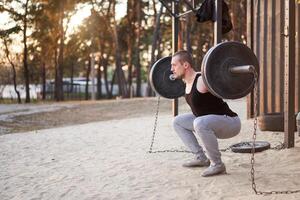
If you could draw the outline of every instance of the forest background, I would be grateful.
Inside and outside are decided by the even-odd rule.
[[[0,28],[0,102],[8,102],[1,94],[7,85],[13,85],[16,98],[8,100],[28,103],[33,101],[30,91],[31,85],[39,85],[40,93],[37,99],[42,101],[47,100],[62,101],[72,99],[71,93],[77,92],[75,81],[79,78],[85,82],[83,93],[78,95],[86,100],[91,99],[91,79],[95,84],[96,99],[128,98],[154,95],[149,83],[148,75],[153,63],[161,57],[170,55],[172,51],[172,17],[158,0],[146,1],[142,0],[22,0],[2,0],[0,4],[0,15],[2,20]],[[189,50],[194,57],[196,68],[200,70],[202,59],[209,48],[213,46],[213,22],[197,23],[195,14],[191,13],[180,18],[179,49]],[[246,43],[246,0],[237,1],[227,0],[233,26],[233,30],[223,35],[223,41],[232,40]],[[180,0],[180,13],[190,9]],[[25,95],[22,99],[19,89],[24,87]],[[203,0],[195,0],[198,8]],[[49,91],[49,85],[54,87]],[[144,91],[142,85],[146,85]]]

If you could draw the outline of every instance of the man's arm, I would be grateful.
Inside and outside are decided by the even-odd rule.
[[[197,90],[201,93],[205,93],[209,92],[205,84],[204,83],[202,76],[199,76],[197,82]]]

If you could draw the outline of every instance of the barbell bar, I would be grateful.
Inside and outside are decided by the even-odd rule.
[[[202,61],[201,68],[201,72],[204,83],[212,94],[223,99],[236,99],[244,97],[252,91],[255,83],[255,76],[258,76],[259,68],[258,60],[252,50],[242,43],[230,41],[221,43],[209,49]],[[152,67],[149,75],[150,83],[154,91],[159,95],[171,99],[183,96],[185,92],[185,86],[182,80],[175,79],[171,71],[171,56],[167,56],[157,61]]]

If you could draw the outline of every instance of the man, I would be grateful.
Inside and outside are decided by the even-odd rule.
[[[237,114],[233,112],[223,100],[211,94],[208,90],[203,81],[201,74],[196,72],[193,68],[193,63],[192,56],[186,51],[179,51],[172,56],[171,64],[171,68],[174,78],[183,80],[186,84],[185,93],[185,98],[193,113],[183,114],[175,117],[173,125],[175,130],[183,142],[195,155],[195,159],[182,165],[185,167],[203,167],[208,166],[201,175],[205,177],[223,173],[226,173],[226,169],[224,164],[221,159],[221,154],[219,150],[217,138],[223,139],[232,137],[238,134],[241,128],[241,123]],[[206,155],[203,149],[199,144],[194,133],[200,136],[201,140],[206,151]]]

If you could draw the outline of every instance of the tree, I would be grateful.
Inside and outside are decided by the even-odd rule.
[[[124,73],[122,69],[121,60],[121,51],[119,43],[119,26],[116,20],[116,13],[115,11],[116,1],[113,1],[112,4],[111,15],[112,13],[112,31],[114,43],[115,57],[115,61],[116,67],[115,72],[118,83],[119,91],[119,95],[122,97],[128,97],[128,92],[127,90],[125,77]]]
[[[116,12],[115,10],[117,2],[118,1],[114,0],[108,2],[104,3],[104,1],[101,1],[97,3],[93,1],[92,0],[93,4],[97,4],[97,8],[96,6],[94,7],[95,11],[99,12],[100,17],[101,16],[105,16],[104,20],[101,22],[107,27],[106,31],[107,29],[109,31],[106,33],[111,35],[112,43],[107,43],[110,44],[109,48],[112,48],[114,54],[115,70],[113,73],[113,76],[111,84],[111,91],[115,80],[117,81],[119,90],[119,95],[122,97],[128,97],[128,90],[126,84],[126,80],[124,72],[122,69],[122,49],[123,49],[120,44],[120,27],[119,23],[116,18]],[[100,56],[100,58],[109,58],[106,53],[105,55],[107,56]],[[107,69],[104,69],[104,73],[105,71]],[[105,72],[104,75],[105,77]]]
[[[18,26],[7,30],[5,30],[0,32],[0,37],[2,38],[4,46],[5,55],[12,68],[13,75],[13,79],[14,89],[17,95],[18,102],[19,104],[22,103],[20,95],[20,93],[17,88],[17,80],[16,82],[17,77],[16,68],[14,63],[11,58],[9,49],[8,44],[9,43],[11,42],[11,39],[9,39],[9,35],[13,33],[15,33],[19,31],[19,27]]]
[[[66,74],[69,78],[70,77],[71,86],[69,91],[72,92],[73,92],[73,90],[74,76],[79,74],[80,69],[78,66],[82,65],[80,63],[81,57],[83,57],[86,55],[82,55],[81,46],[80,48],[81,43],[80,39],[79,34],[73,34],[69,36],[69,39],[65,46],[65,54],[64,65],[70,67],[66,67],[65,76]]]
[[[63,20],[64,22],[65,15],[64,10],[65,12],[65,1],[59,1],[58,4],[58,13],[59,19],[58,23],[59,31],[59,50],[58,61],[58,65],[55,82],[56,83],[55,86],[56,86],[55,91],[55,96],[57,101],[61,101],[64,99],[63,82],[63,76],[64,68],[63,64],[64,60],[64,48],[65,34]]]
[[[26,95],[25,102],[28,103],[30,102],[30,88],[29,86],[30,82],[29,78],[28,59],[27,38],[28,38],[27,34],[29,23],[30,23],[32,19],[31,12],[32,11],[34,7],[32,3],[28,0],[21,1],[3,0],[0,4],[0,11],[5,11],[9,13],[11,17],[14,21],[16,25],[20,27],[22,33],[23,45],[23,72],[25,83],[25,87]]]
[[[133,55],[135,44],[135,39],[134,41],[135,36],[135,32],[131,30],[134,30],[135,15],[134,8],[134,0],[128,0],[127,3],[127,13],[126,17],[127,23],[126,22],[127,33],[127,37],[128,55],[127,59],[128,71],[128,87],[129,95],[132,96],[133,96],[132,85],[133,61]]]
[[[141,70],[140,55],[140,51],[141,31],[142,13],[142,9],[141,5],[142,1],[136,1],[135,9],[135,13],[137,14],[136,18],[137,18],[135,30],[136,30],[136,40],[135,57],[136,77],[136,96],[139,97],[141,96]]]
[[[55,40],[53,36],[53,32],[52,30],[54,25],[50,18],[48,14],[48,4],[37,4],[37,2],[35,2],[36,8],[34,14],[33,12],[34,18],[34,23],[33,28],[32,39],[36,42],[32,43],[32,45],[33,53],[36,55],[39,62],[40,68],[40,73],[37,74],[39,74],[42,86],[42,99],[45,100],[46,98],[46,83],[47,71],[49,75],[50,68],[52,61],[51,59],[54,55],[53,50],[53,46],[55,46]]]
[[[161,5],[158,13],[155,14],[155,22],[153,34],[152,38],[151,53],[150,61],[148,69],[148,75],[150,72],[150,67],[154,64],[157,59],[156,55],[155,57],[155,51],[156,53],[158,46],[159,48],[159,42],[160,24],[160,19],[162,15],[163,7],[162,3]],[[147,95],[151,97],[153,92],[151,88],[149,79],[148,78]],[[153,6],[155,7],[155,3]]]
[[[86,78],[85,93],[85,100],[88,100],[89,98],[89,79],[91,71],[91,60],[89,57],[87,58],[88,60],[86,68]]]
[[[67,0],[63,1],[59,0],[50,0],[52,1],[47,1],[47,5],[44,9],[46,10],[45,13],[52,23],[51,30],[50,30],[53,43],[52,47],[53,47],[54,62],[55,70],[55,92],[54,96],[57,101],[61,101],[64,100],[63,82],[64,70],[64,58],[65,36],[68,25],[69,20],[74,10],[76,5],[80,2],[85,2],[78,0]],[[45,2],[45,0],[40,0],[41,2]]]
[[[55,79],[55,98],[58,102],[64,99],[63,80],[65,76],[71,77],[71,83],[73,83],[73,77],[78,75],[85,76],[88,81],[88,69],[84,63],[92,52],[97,56],[97,99],[103,98],[102,84],[103,80],[108,98],[112,98],[112,86],[117,82],[119,90],[119,96],[125,97],[134,96],[141,96],[141,86],[147,79],[150,67],[157,59],[171,54],[172,29],[171,24],[171,15],[161,7],[157,6],[159,1],[155,0],[149,1],[142,0],[138,1],[128,0],[126,16],[119,19],[116,15],[116,7],[121,0],[113,0],[109,1],[101,0],[5,0],[0,2],[0,11],[9,12],[13,22],[10,27],[20,27],[19,32],[22,42],[22,75],[16,70],[16,79],[24,82],[26,87],[27,101],[30,100],[29,91],[29,83],[40,82],[46,91],[46,79]],[[198,23],[192,13],[181,19],[181,35],[182,47],[193,54],[198,71],[200,68],[203,56],[213,44],[213,23]],[[245,40],[245,1],[239,1],[227,0],[233,20],[234,30],[222,36],[224,40]],[[70,35],[66,35],[69,19],[81,5],[91,7],[91,16],[85,19],[81,27]],[[179,11],[184,12],[183,6],[187,4],[181,2]],[[134,83],[138,84],[136,90],[132,90]],[[128,65],[128,71],[121,68]],[[43,92],[43,100],[47,97]]]

